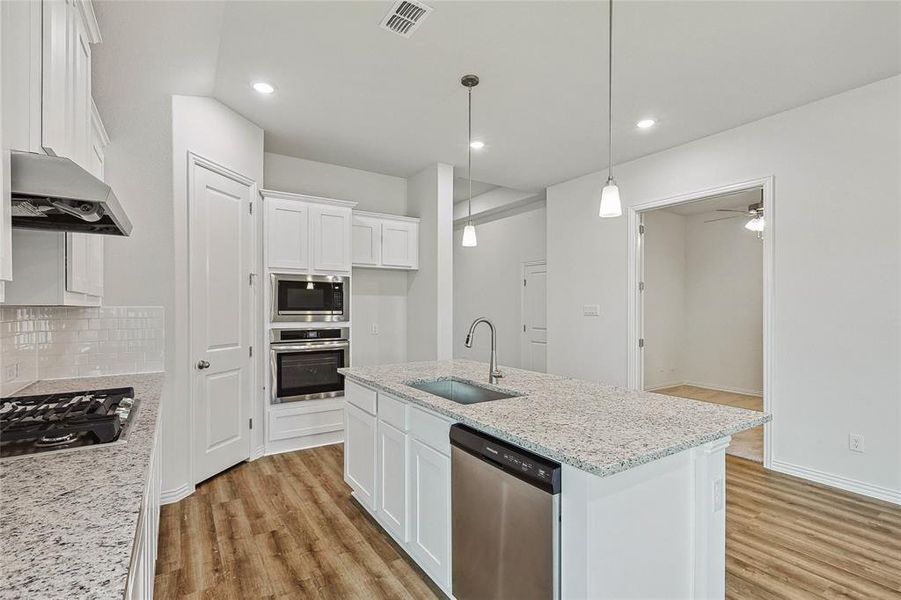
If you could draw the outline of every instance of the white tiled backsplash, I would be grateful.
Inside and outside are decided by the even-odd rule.
[[[164,346],[164,309],[160,307],[108,307],[86,308],[44,307],[2,307],[0,311],[0,395],[7,396],[36,380],[143,372],[163,371]]]

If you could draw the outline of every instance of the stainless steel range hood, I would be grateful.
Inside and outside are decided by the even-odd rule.
[[[10,156],[12,216],[12,227],[23,228],[127,236],[131,233],[132,225],[109,185],[89,173],[70,159],[34,153],[12,151]]]

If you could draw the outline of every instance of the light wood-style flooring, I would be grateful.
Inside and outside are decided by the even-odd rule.
[[[763,397],[715,390],[689,385],[680,385],[672,387],[654,390],[655,393],[731,406],[759,411],[763,411]],[[762,463],[764,439],[762,426],[735,434],[727,450],[728,454]]]
[[[337,445],[263,458],[238,466],[200,485],[194,495],[176,504],[163,507],[155,598],[162,599],[342,598],[346,599],[411,598],[442,598],[404,554],[352,500],[342,477],[342,445]],[[754,462],[729,456],[727,460],[727,599],[811,599],[834,598],[877,599],[901,598],[901,508],[765,470]]]

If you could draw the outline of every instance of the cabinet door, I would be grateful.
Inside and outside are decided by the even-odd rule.
[[[91,162],[90,158],[92,142],[91,137],[91,53],[90,42],[85,24],[78,11],[73,9],[70,13],[70,38],[72,43],[70,68],[71,84],[70,113],[69,129],[70,133],[69,157],[87,171],[91,169]]]
[[[310,240],[309,235],[309,206],[301,202],[267,198],[267,227],[268,265],[272,269],[308,270],[310,266],[309,257]]]
[[[41,101],[42,123],[41,142],[43,147],[48,153],[59,156],[71,156],[69,128],[69,90],[71,69],[69,40],[72,32],[71,25],[75,18],[76,8],[67,0],[47,0],[42,3],[43,10],[42,61],[42,96]]]
[[[101,235],[76,233],[66,233],[66,291],[95,296],[102,296],[103,290],[103,239]]]
[[[349,208],[311,205],[311,235],[313,242],[313,269],[317,271],[349,273],[352,265],[351,260],[352,212]]]
[[[376,418],[351,404],[345,403],[345,423],[344,472],[345,480],[354,491],[357,499],[362,505],[371,511],[375,511],[376,469]]]
[[[352,259],[353,265],[368,266],[378,266],[381,260],[381,220],[369,217],[354,216],[352,231]]]
[[[382,265],[391,267],[418,268],[418,224],[410,222],[392,221],[384,221],[382,225]]]
[[[407,475],[407,435],[384,421],[378,421],[378,447],[379,485],[378,512],[385,527],[402,542],[407,542],[407,489],[406,485]]]
[[[409,441],[410,523],[410,534],[409,547],[417,562],[432,578],[441,587],[446,589],[450,581],[450,458],[435,450],[418,439],[411,436]]]

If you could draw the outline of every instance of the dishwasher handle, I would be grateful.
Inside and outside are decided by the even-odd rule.
[[[470,454],[519,479],[550,494],[559,494],[561,489],[561,467],[559,463],[459,423],[450,428],[450,442],[452,446]]]

